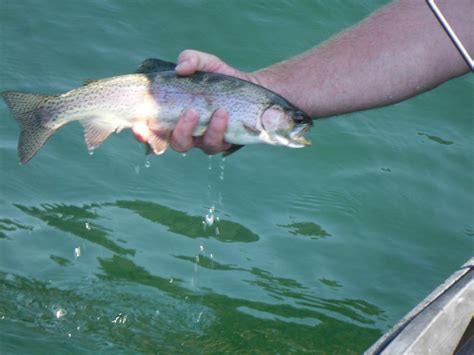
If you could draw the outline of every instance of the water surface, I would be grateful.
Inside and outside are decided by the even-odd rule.
[[[0,105],[0,344],[2,353],[55,352],[214,352],[223,351],[360,353],[473,254],[473,131],[472,76],[464,76],[411,100],[389,107],[316,122],[309,136],[315,143],[310,149],[296,150],[266,146],[248,146],[223,162],[219,156],[210,159],[198,150],[183,156],[172,151],[148,161],[128,131],[112,137],[91,156],[84,145],[81,125],[75,123],[59,131],[27,166],[18,166],[16,147],[19,129],[4,104]],[[276,1],[15,1],[0,2],[0,91],[11,89],[54,94],[70,90],[88,79],[132,72],[147,56],[174,61],[180,51],[188,47],[213,52],[242,70],[254,70],[302,51],[357,22],[386,1]]]

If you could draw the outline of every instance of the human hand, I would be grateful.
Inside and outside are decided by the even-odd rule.
[[[212,116],[206,132],[201,137],[193,137],[192,132],[197,125],[199,120],[199,114],[195,111],[191,109],[185,112],[178,122],[172,134],[170,142],[173,148],[179,152],[184,152],[194,147],[200,148],[207,154],[215,154],[229,149],[232,145],[224,141],[224,135],[227,129],[228,117],[227,112],[223,109],[218,109]],[[248,73],[244,73],[231,67],[214,55],[194,50],[185,50],[178,56],[178,64],[176,68],[176,73],[180,75],[190,75],[197,71],[203,71],[219,73],[239,78],[244,80],[253,81],[252,75]]]
[[[193,137],[193,132],[199,122],[199,113],[190,107],[189,110],[185,111],[177,123],[170,137],[169,142],[173,149],[179,152],[185,152],[195,147],[199,148],[209,155],[215,154],[230,149],[232,145],[224,141],[224,135],[227,129],[228,119],[228,114],[224,109],[220,108],[213,113],[208,126],[204,134],[198,137]],[[178,63],[175,70],[177,74],[183,76],[190,75],[198,71],[202,71],[218,73],[236,77],[245,80],[256,83],[257,82],[253,74],[239,71],[231,67],[214,55],[194,50],[188,50],[183,51],[178,57]],[[146,144],[154,131],[159,129],[154,121],[150,121],[146,123],[137,124],[132,127],[133,132],[137,140]]]

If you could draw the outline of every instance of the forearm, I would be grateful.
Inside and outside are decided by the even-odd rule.
[[[447,80],[467,72],[469,68],[424,1],[420,0],[401,0],[383,8],[369,17],[365,21],[301,55],[263,69],[252,74],[254,80],[280,94],[313,116],[324,117],[377,107],[395,103],[433,88]],[[472,0],[456,0],[446,1],[438,0],[437,3],[469,52],[473,53],[474,45],[472,29],[474,23],[472,18],[473,4]]]

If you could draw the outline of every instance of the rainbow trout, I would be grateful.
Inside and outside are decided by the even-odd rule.
[[[282,97],[262,87],[249,82],[221,74],[204,72],[198,72],[190,76],[177,76],[174,70],[176,64],[154,59],[146,59],[135,73],[98,80],[89,80],[83,86],[60,95],[49,96],[9,91],[1,93],[21,129],[18,145],[19,156],[21,164],[27,163],[45,143],[55,131],[72,121],[80,121],[85,129],[85,140],[89,149],[94,149],[107,139],[111,133],[140,126],[153,127],[151,135],[147,140],[149,150],[158,155],[166,150],[171,133],[179,118],[186,109],[193,108],[200,114],[200,121],[192,135],[198,136],[203,134],[214,111],[222,106],[229,114],[229,122],[225,137],[226,141],[239,146],[254,143],[264,143],[299,148],[311,144],[302,136],[312,125],[312,119]]]

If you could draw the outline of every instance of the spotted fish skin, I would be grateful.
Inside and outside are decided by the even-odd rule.
[[[54,132],[69,122],[78,121],[85,127],[85,142],[90,149],[98,147],[111,133],[134,127],[138,123],[153,127],[153,134],[148,141],[149,149],[156,154],[161,154],[166,150],[170,135],[180,117],[186,109],[191,108],[197,110],[200,116],[199,123],[194,132],[195,136],[202,135],[214,111],[221,107],[225,108],[229,116],[228,128],[224,138],[230,143],[241,145],[255,143],[265,143],[295,147],[300,147],[310,144],[301,135],[311,127],[312,121],[309,116],[278,95],[260,86],[235,78],[220,74],[201,72],[185,77],[177,76],[174,70],[174,64],[155,59],[146,59],[135,73],[98,80],[89,80],[83,86],[60,95],[50,96],[8,91],[1,94],[21,128],[18,146],[20,161],[23,165],[32,158]]]

